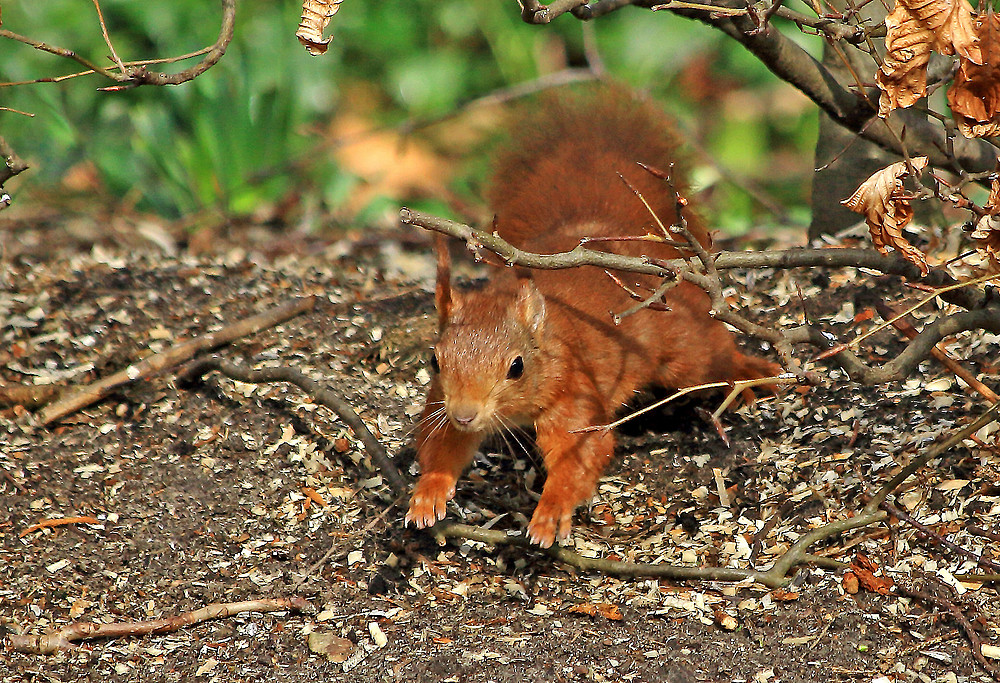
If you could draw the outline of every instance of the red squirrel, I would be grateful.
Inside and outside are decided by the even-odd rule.
[[[766,377],[778,373],[776,364],[740,353],[728,328],[710,316],[708,295],[686,281],[669,290],[663,300],[668,310],[642,310],[615,325],[611,316],[635,303],[625,290],[596,267],[526,272],[510,268],[498,269],[481,290],[465,292],[452,291],[448,266],[440,247],[436,301],[441,334],[432,359],[434,375],[418,428],[417,444],[421,475],[413,490],[405,523],[424,529],[443,518],[459,477],[487,435],[519,425],[533,425],[548,476],[528,527],[529,540],[545,548],[569,535],[574,508],[590,497],[615,448],[615,437],[607,430],[573,433],[575,429],[608,423],[639,388],[652,385],[680,388],[701,383]],[[543,254],[569,251],[585,237],[636,236],[659,233],[651,209],[666,227],[677,222],[676,197],[666,182],[641,167],[638,162],[666,171],[675,159],[676,141],[661,112],[622,89],[605,87],[594,92],[552,99],[511,126],[513,140],[499,156],[488,195],[499,236],[522,249]],[[587,245],[615,253],[667,259],[680,255],[675,247],[651,241],[601,241]],[[705,246],[711,245],[708,233],[696,217],[685,211],[688,227]],[[650,290],[660,284],[656,277],[628,274],[622,278]]]

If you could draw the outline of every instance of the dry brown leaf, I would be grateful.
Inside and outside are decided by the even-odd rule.
[[[585,614],[594,617],[600,615],[609,620],[620,621],[623,617],[619,607],[615,605],[607,603],[581,603],[568,608],[569,612]]]
[[[875,576],[875,572],[879,571],[880,567],[872,560],[862,553],[858,553],[845,574],[842,583],[847,593],[856,593],[859,587],[868,591],[885,595],[891,593],[894,583],[892,579],[886,576]]]
[[[354,643],[348,639],[339,637],[327,632],[314,631],[310,633],[307,638],[308,646],[311,651],[317,654],[325,656],[332,662],[339,663],[346,661],[356,647]]]
[[[896,107],[909,107],[926,94],[926,70],[931,50],[946,54],[959,54],[965,59],[979,63],[981,58],[975,36],[971,8],[966,0],[898,0],[893,10],[886,18],[886,54],[876,76],[876,83],[883,90],[879,106],[879,116],[884,118]]]
[[[948,92],[948,101],[957,125],[964,136],[969,138],[1000,135],[1000,18],[992,12],[975,20],[975,28],[981,59],[978,63],[963,56],[958,71]]]
[[[992,182],[990,195],[984,207],[987,212],[976,224],[975,229],[970,236],[976,243],[976,248],[989,264],[989,272],[1000,272],[1000,165],[999,163]]]
[[[909,203],[901,194],[903,177],[910,173],[907,164],[901,160],[878,171],[862,183],[851,197],[840,202],[850,209],[864,216],[869,228],[874,246],[883,254],[888,253],[890,247],[897,250],[904,258],[918,266],[923,274],[927,273],[928,267],[923,253],[906,241],[901,232],[913,217],[913,210]],[[928,157],[916,157],[911,160],[912,169],[921,171],[928,163]]]
[[[955,54],[979,64],[982,60],[976,37],[971,5],[965,0],[947,0],[943,3],[948,6],[939,14],[935,13],[932,17],[928,17],[928,23],[936,32],[937,42],[934,49],[943,54]],[[921,10],[917,8],[918,3],[911,2],[911,6],[921,17],[925,16]],[[938,3],[927,3],[928,8]]]
[[[446,159],[425,141],[391,130],[374,130],[374,124],[368,117],[346,112],[331,123],[330,134],[335,140],[342,141],[335,148],[336,159],[342,167],[362,180],[341,205],[346,214],[353,215],[379,195],[395,197],[446,196],[447,182],[453,172]]]
[[[882,91],[879,106],[879,116],[885,118],[893,109],[909,107],[926,94],[926,70],[934,37],[933,31],[921,24],[901,0],[886,19],[887,33],[885,41],[886,51],[882,64],[876,73],[876,83]]]
[[[332,40],[332,35],[327,38],[323,38],[323,32],[333,16],[339,9],[342,0],[303,0],[302,11],[300,22],[296,35],[299,41],[311,55],[323,55],[327,50],[329,44]]]
[[[869,592],[871,592],[885,595],[891,593],[894,583],[892,579],[888,577],[877,577],[871,571],[854,566],[852,570],[859,582],[860,586]]]
[[[733,631],[740,625],[736,617],[722,610],[716,609],[714,611],[714,618],[717,625],[721,628],[727,631]]]

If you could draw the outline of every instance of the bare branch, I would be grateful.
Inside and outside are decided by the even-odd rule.
[[[773,9],[772,0],[761,0],[751,6],[752,12],[742,3],[731,0],[707,0],[697,3],[674,1],[666,3],[655,0],[604,0],[584,5],[574,0],[558,0],[545,7],[536,0],[523,0],[522,18],[530,23],[547,23],[560,14],[570,11],[581,20],[593,19],[628,5],[660,9],[703,22],[725,33],[739,42],[775,74],[798,89],[820,107],[835,121],[847,129],[895,154],[927,155],[934,166],[959,171],[981,172],[994,168],[997,148],[986,141],[950,137],[944,127],[930,121],[918,111],[897,111],[887,120],[879,119],[870,101],[877,101],[877,96],[870,98],[867,93],[855,94],[841,86],[829,70],[793,41],[768,23],[756,25],[750,14],[763,15]],[[828,39],[857,44],[868,41],[868,34],[863,27],[827,17],[813,18],[781,6],[773,10],[775,15],[822,33]],[[909,149],[903,150],[903,138]]]
[[[939,344],[931,349],[931,354],[944,366],[964,382],[970,392],[975,391],[992,403],[1000,402],[1000,397],[991,389],[984,384],[971,372],[964,367],[948,353],[946,349]],[[914,326],[885,302],[880,300],[875,303],[876,309],[883,318],[888,321],[909,339],[913,339],[918,336],[918,332]]]
[[[142,85],[176,85],[192,80],[216,64],[225,52],[234,35],[236,4],[235,0],[221,0],[223,8],[223,17],[219,35],[215,43],[199,63],[185,70],[172,74],[153,72],[147,71],[143,66],[126,70],[126,78],[121,79],[127,87]]]
[[[4,167],[0,169],[0,187],[1,189],[6,181],[24,171],[29,167],[14,151],[2,137],[0,137],[0,157],[2,157],[4,162]]]
[[[26,44],[31,46],[38,50],[58,56],[67,58],[77,62],[87,68],[90,72],[97,73],[111,80],[117,81],[120,80],[120,75],[98,66],[71,50],[57,46],[53,46],[46,43],[29,38],[5,29],[0,29],[0,38],[5,38]]]
[[[98,17],[103,37],[113,60],[118,66],[121,72],[125,73],[125,66],[118,55],[110,38],[100,5],[99,0],[93,0]]]
[[[528,23],[537,24],[546,24],[562,14],[572,11],[586,4],[586,0],[554,0],[548,5],[541,4],[538,0],[520,0],[522,9],[521,14],[523,20]]]
[[[182,61],[203,55],[212,50],[211,45],[192,52],[172,57],[130,61],[124,63],[126,68],[133,67],[146,66],[154,64],[164,64]],[[57,83],[76,78],[89,75],[94,73],[91,69],[53,77],[43,77],[26,81],[6,82],[0,82],[0,87],[6,87],[35,84],[40,83]]]
[[[84,73],[96,73],[117,84],[100,89],[106,91],[120,90],[143,85],[176,85],[192,80],[216,64],[225,52],[234,35],[236,0],[221,0],[223,11],[222,23],[219,35],[215,43],[207,49],[184,56],[206,55],[199,63],[185,70],[172,74],[147,71],[146,64],[166,62],[174,60],[149,60],[141,62],[124,63],[114,55],[121,72],[117,72],[98,66],[69,49],[50,45],[0,28],[0,38],[5,38],[24,43],[42,51],[74,60],[88,69]],[[30,82],[45,82],[62,80],[82,74],[74,74],[50,79],[40,79]],[[113,53],[113,48],[105,29],[105,37]],[[100,9],[95,0],[95,4],[100,14]],[[3,85],[14,85],[19,83],[8,83]]]
[[[618,270],[664,277],[690,268],[684,259],[659,260],[621,255],[578,247],[568,252],[548,255],[535,254],[518,249],[495,234],[463,224],[403,207],[400,212],[400,221],[464,240],[471,251],[477,254],[484,248],[497,254],[508,264],[540,269],[562,269],[589,265],[611,270]],[[714,255],[714,265],[719,270],[759,268],[785,269],[822,267],[827,268],[858,267],[898,276],[934,287],[951,286],[959,283],[943,269],[935,269],[923,277],[916,266],[894,255],[883,256],[874,250],[845,248],[811,249],[802,248],[756,252],[720,252]],[[961,287],[940,294],[943,300],[970,310],[1000,304],[1000,292],[995,288]]]
[[[900,354],[879,368],[871,368],[845,346],[832,356],[848,373],[852,380],[865,384],[879,384],[903,380],[930,354],[935,345],[945,338],[968,330],[981,329],[1000,335],[1000,306],[993,306],[983,309],[961,312],[929,322]],[[810,341],[821,348],[832,350],[838,348],[830,336],[814,328],[810,328]]]

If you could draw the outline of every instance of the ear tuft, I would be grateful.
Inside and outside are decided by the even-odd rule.
[[[545,299],[534,283],[530,276],[524,276],[518,275],[519,286],[516,303],[516,308],[519,319],[535,336],[542,331],[545,316]]]
[[[435,236],[435,244],[437,261],[435,299],[435,305],[438,315],[439,331],[444,329],[451,315],[453,304],[450,275],[451,258],[446,237],[438,232]]]

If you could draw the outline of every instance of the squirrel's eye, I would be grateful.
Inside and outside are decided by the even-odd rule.
[[[436,373],[440,372],[439,363],[436,354],[432,354],[431,363],[432,370]]]
[[[512,362],[508,372],[508,379],[518,379],[523,375],[524,369],[523,361],[521,356],[517,356]]]

